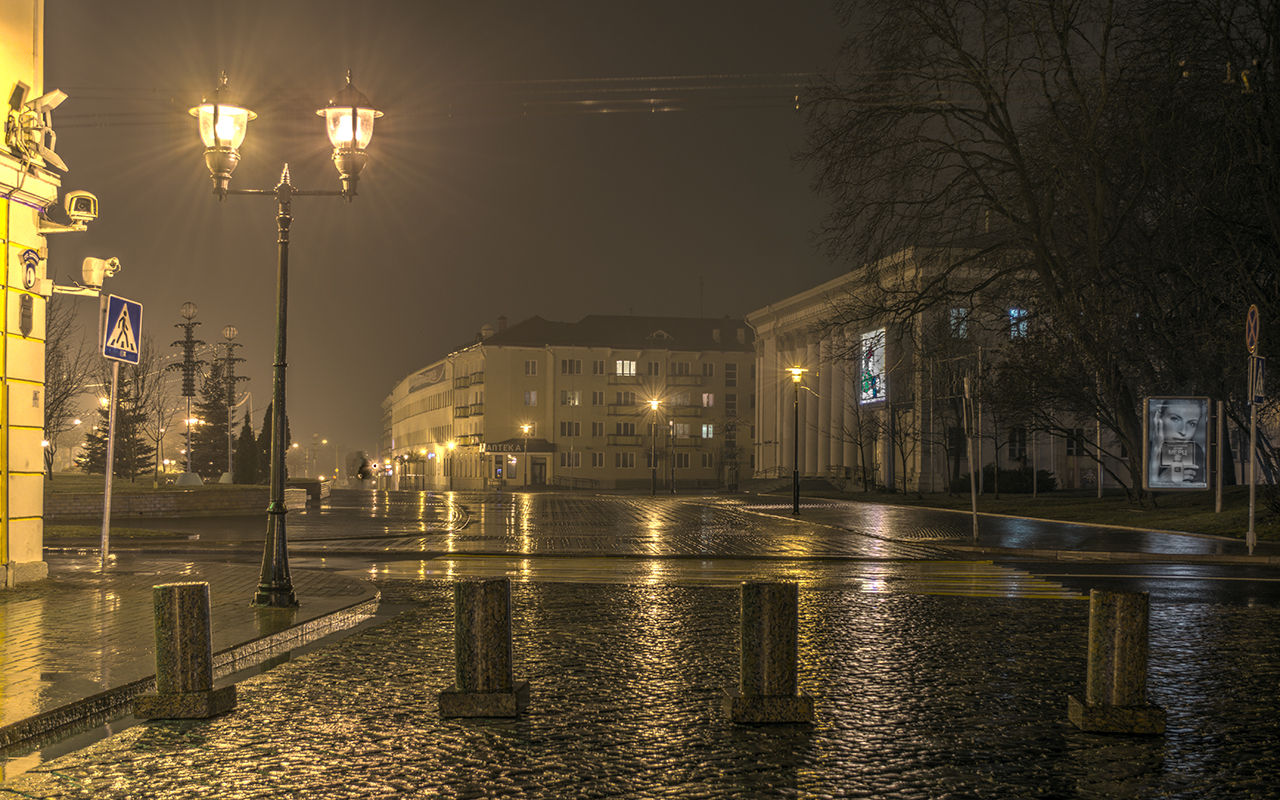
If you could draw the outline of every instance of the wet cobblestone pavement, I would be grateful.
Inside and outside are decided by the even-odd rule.
[[[1169,711],[1166,737],[1109,737],[1076,732],[1066,721],[1066,695],[1083,687],[1087,605],[1079,602],[865,593],[836,588],[808,590],[801,594],[801,690],[815,696],[817,720],[813,726],[741,727],[727,723],[717,701],[737,679],[737,592],[729,587],[518,582],[513,589],[516,677],[531,682],[533,697],[527,716],[517,721],[445,721],[438,718],[435,695],[452,681],[452,609],[449,585],[440,581],[383,581],[384,602],[409,604],[400,616],[239,684],[240,706],[231,715],[207,722],[143,724],[20,776],[3,786],[13,796],[66,798],[519,797],[1231,798],[1276,796],[1280,610],[1206,605],[1152,606],[1150,696]]]

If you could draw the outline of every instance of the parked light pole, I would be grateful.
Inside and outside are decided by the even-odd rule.
[[[206,149],[205,160],[220,202],[229,194],[266,196],[276,199],[278,235],[276,346],[273,377],[273,390],[270,493],[267,531],[259,585],[252,601],[252,606],[285,608],[298,606],[288,566],[284,495],[285,482],[286,422],[285,388],[289,230],[292,222],[291,203],[294,196],[331,196],[350,201],[355,197],[358,178],[367,161],[366,148],[370,140],[375,118],[383,115],[352,85],[349,71],[346,84],[318,114],[325,118],[327,133],[333,148],[332,158],[341,180],[341,190],[297,190],[291,183],[287,162],[283,168],[279,183],[272,189],[229,189],[230,178],[240,159],[238,151],[250,122],[257,114],[228,98],[225,72],[215,90],[212,98],[191,109]]]
[[[787,369],[791,376],[794,390],[793,397],[793,515],[800,515],[799,486],[799,439],[800,435],[799,422],[799,408],[798,399],[802,378],[807,369],[796,366]]]
[[[523,474],[523,484],[526,489],[528,486],[529,473],[528,450],[528,443],[532,425],[528,423],[520,424],[523,440],[523,462],[522,466]]]
[[[651,469],[651,496],[656,496],[657,477],[656,474],[656,447],[658,410],[660,405],[660,401],[656,399],[651,399],[649,405],[652,413],[651,428],[651,451],[650,455]]]

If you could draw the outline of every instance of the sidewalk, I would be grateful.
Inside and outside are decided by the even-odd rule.
[[[975,542],[971,511],[876,503],[870,504],[850,500],[802,498],[799,517],[793,516],[791,499],[773,495],[761,495],[762,504],[747,503],[743,508],[765,516],[807,521],[895,541],[924,541],[940,544],[955,552],[987,556],[1083,561],[1174,562],[1193,564],[1249,564],[1259,566],[1280,566],[1280,542],[1258,542],[1251,556],[1243,540],[1219,536],[1125,526],[1009,516],[978,511],[978,534]],[[885,521],[886,510],[907,512],[928,522],[923,529],[896,529]]]
[[[294,611],[257,611],[248,605],[258,581],[258,568],[248,563],[197,563],[190,558],[146,556],[120,552],[104,574],[95,555],[49,555],[50,579],[0,593],[0,746],[6,754],[126,714],[133,696],[153,690],[155,673],[152,585],[181,581],[206,581],[210,584],[215,680],[332,633],[352,626],[374,613],[380,596],[369,582],[322,571],[295,571],[291,574],[301,607]]]

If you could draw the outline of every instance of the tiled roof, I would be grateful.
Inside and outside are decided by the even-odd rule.
[[[537,316],[532,317],[496,333],[484,340],[485,346],[566,346],[609,347],[623,349],[665,349],[681,351],[698,351],[709,350],[749,352],[753,350],[753,333],[743,320],[729,317],[714,318],[658,317],[622,315],[589,315],[574,323],[550,321]],[[743,342],[738,341],[738,330],[743,330]]]

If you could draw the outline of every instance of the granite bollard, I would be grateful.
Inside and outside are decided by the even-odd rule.
[[[510,580],[503,578],[460,582],[454,584],[455,618],[455,685],[439,694],[439,707],[441,717],[516,717],[528,706],[529,684],[512,680],[511,595]]]
[[[782,723],[808,723],[813,721],[813,702],[811,697],[797,693],[798,587],[797,583],[746,582],[741,585],[740,661],[740,691],[727,693],[724,702],[725,711],[733,722],[753,724]]]
[[[1146,700],[1149,600],[1147,593],[1132,593],[1091,590],[1090,602],[1086,688],[1084,702],[1072,694],[1068,700],[1068,718],[1080,730],[1092,732],[1136,734],[1163,734],[1165,729],[1165,711]]]
[[[231,710],[235,707],[236,690],[234,685],[213,689],[211,625],[209,585],[203,582],[155,585],[153,590],[156,648],[156,694],[139,696],[134,700],[134,715],[141,719],[197,719],[213,717]]]

